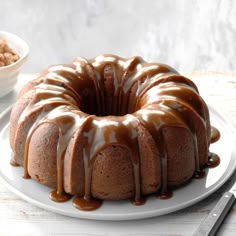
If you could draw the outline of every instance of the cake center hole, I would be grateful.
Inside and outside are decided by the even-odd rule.
[[[95,76],[97,76],[96,80],[96,84],[94,84],[92,88],[85,89],[82,96],[82,103],[80,107],[81,110],[86,113],[98,116],[110,116],[108,115],[117,116],[121,116],[132,113],[135,111],[134,105],[131,109],[130,103],[135,104],[137,99],[135,96],[135,92],[125,93],[121,85],[119,85],[118,81],[122,74],[118,74],[118,71],[113,64],[108,64],[103,67],[103,69],[100,73]]]

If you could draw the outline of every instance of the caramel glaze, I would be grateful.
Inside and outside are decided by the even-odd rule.
[[[208,158],[207,167],[213,168],[218,166],[220,163],[220,159],[218,155],[214,153],[210,152],[208,154]],[[220,138],[220,133],[218,129],[216,127],[212,126],[211,127],[211,137],[210,142],[213,143],[217,142]]]
[[[159,193],[155,196],[159,199],[165,200],[171,198],[173,195],[172,191],[168,191],[164,193]]]
[[[79,128],[84,141],[83,152],[85,176],[85,183],[84,196],[75,197],[72,204],[77,208],[83,210],[93,210],[101,206],[101,201],[94,199],[91,193],[91,186],[93,167],[96,157],[100,150],[110,145],[118,145],[126,147],[129,151],[132,163],[135,189],[134,197],[131,202],[135,205],[142,205],[145,201],[142,195],[140,169],[140,156],[138,140],[138,127],[143,125],[157,143],[161,158],[161,186],[157,198],[166,199],[173,195],[168,189],[168,153],[166,149],[165,140],[162,131],[162,127],[179,127],[190,131],[193,136],[196,178],[204,177],[202,169],[205,165],[215,166],[217,161],[214,155],[208,160],[207,155],[210,141],[216,141],[219,135],[214,127],[210,133],[209,113],[205,103],[199,95],[196,87],[192,81],[180,75],[173,69],[166,65],[155,63],[147,63],[139,57],[134,57],[130,59],[125,59],[112,55],[102,55],[90,60],[86,60],[82,58],[76,58],[72,64],[51,66],[43,72],[34,83],[38,84],[27,93],[32,93],[33,97],[24,110],[18,121],[18,130],[30,114],[37,111],[37,118],[30,128],[25,141],[24,158],[24,178],[29,177],[28,168],[28,154],[30,141],[36,129],[44,123],[52,123],[59,129],[59,136],[57,150],[57,189],[50,194],[50,198],[55,201],[62,202],[67,200],[71,197],[65,193],[63,183],[64,176],[63,171],[64,156],[69,142]],[[206,148],[199,154],[199,143]],[[205,133],[199,133],[199,123]],[[13,155],[12,163],[18,164]],[[16,129],[15,140],[19,133]]]
[[[73,206],[78,209],[80,210],[87,211],[92,211],[97,209],[101,206],[102,202],[101,200],[95,199],[86,200],[84,197],[77,197],[73,199]]]
[[[210,139],[211,143],[213,143],[219,140],[220,138],[220,133],[218,129],[213,126],[211,126],[211,141]]]
[[[136,206],[140,206],[144,205],[146,201],[144,197],[141,198],[137,200],[133,199],[132,198],[130,202],[134,205]]]
[[[220,159],[218,155],[214,153],[210,153],[208,160],[207,166],[213,168],[219,165],[220,163]]]

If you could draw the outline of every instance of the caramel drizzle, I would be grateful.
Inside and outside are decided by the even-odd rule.
[[[195,171],[200,173],[201,169],[201,161],[199,155],[199,151],[198,147],[200,141],[198,136],[197,135],[197,130],[198,128],[191,118],[192,115],[197,116],[198,116],[191,107],[190,107],[185,103],[170,98],[166,98],[166,100],[162,101],[162,105],[167,109],[171,109],[171,113],[174,114],[179,117],[182,117],[188,128],[191,132],[193,137],[194,153],[195,159]],[[207,142],[207,138],[203,137],[202,137],[204,140],[206,149],[204,154],[205,158],[204,163],[207,163],[207,146],[208,146]],[[205,124],[199,115],[199,121],[202,122],[202,123],[205,128]]]
[[[26,178],[30,178],[28,171],[28,159],[29,147],[30,141],[35,130],[38,128],[41,121],[45,116],[46,115],[50,112],[51,112],[51,109],[47,109],[47,107],[45,106],[38,115],[36,121],[35,119],[34,123],[30,129],[29,129],[25,143],[24,154],[24,173],[23,177]],[[55,104],[55,107],[58,106],[62,105],[60,102],[59,104]],[[52,105],[51,108],[53,108]]]
[[[119,106],[121,108],[120,113],[122,115],[126,114],[127,112],[132,112],[134,111],[128,111],[128,107],[128,103],[130,99],[130,93],[132,89],[135,84],[141,82],[139,81],[145,80],[143,81],[149,80],[149,78],[157,74],[163,73],[167,73],[171,72],[170,68],[169,68],[157,63],[144,63],[140,64],[137,64],[140,66],[136,66],[134,72],[133,71],[129,72],[129,73],[126,77],[122,78],[122,88],[121,92],[119,96],[120,99]],[[134,67],[131,63],[130,68]],[[137,100],[138,95],[136,98],[131,98]],[[138,61],[134,60],[135,64],[136,63]]]
[[[143,101],[138,105],[145,108],[145,104],[152,104],[161,103],[167,107],[172,109],[172,114],[175,110],[178,114],[176,115],[183,118],[188,125],[192,133],[193,137],[195,158],[195,168],[197,172],[200,172],[201,161],[199,156],[199,152],[198,148],[200,140],[197,136],[197,132],[198,126],[197,128],[194,121],[190,118],[193,116],[198,118],[205,128],[205,132],[207,133],[208,125],[205,121],[208,117],[204,109],[204,105],[203,101],[198,94],[196,90],[195,90],[187,84],[177,84],[180,86],[176,87],[171,83],[170,82],[161,84],[157,87],[152,88],[145,94],[141,97]],[[204,154],[205,158],[204,163],[208,162],[207,161],[207,151],[208,143],[207,145],[208,140],[203,137],[206,149]],[[179,82],[180,77],[177,77]],[[183,82],[181,77],[181,82]]]
[[[168,191],[167,190],[167,182],[168,184],[167,174],[168,168],[167,163],[168,155],[167,151],[165,147],[165,140],[162,131],[162,127],[165,127],[166,124],[168,124],[168,127],[180,127],[188,129],[188,127],[182,119],[178,116],[174,115],[174,113],[169,110],[165,107],[159,104],[156,104],[155,108],[151,105],[150,105],[140,110],[135,113],[136,117],[140,120],[141,124],[147,129],[154,139],[156,143],[159,148],[159,150],[161,158],[161,172],[162,170],[161,179],[161,194],[163,194]]]
[[[118,145],[126,147],[130,152],[134,170],[135,194],[135,201],[139,201],[141,199],[140,180],[140,164],[138,140],[137,126],[138,122],[136,118],[131,115],[127,115],[125,118],[121,117],[111,117],[107,118],[105,117],[101,118],[97,117],[87,120],[83,127],[83,133],[85,142],[83,152],[84,157],[85,173],[85,193],[84,198],[89,201],[91,198],[91,181],[93,166],[95,159],[96,155],[104,148],[110,145]]]
[[[57,190],[52,192],[51,198],[55,201],[64,201],[68,200],[64,191],[63,182],[64,182],[63,167],[65,153],[69,142],[71,138],[78,128],[84,122],[85,114],[81,112],[73,112],[73,106],[71,109],[67,106],[59,106],[51,111],[38,117],[38,120],[32,128],[27,138],[25,156],[24,158],[25,164],[24,168],[25,172],[25,177],[28,173],[27,169],[28,165],[28,150],[30,141],[36,129],[41,125],[48,123],[53,124],[58,128],[59,132],[59,136],[57,148]]]
[[[220,138],[220,133],[218,129],[213,126],[211,126],[211,141],[210,139],[211,143],[213,143],[217,142]]]
[[[101,81],[98,72],[97,74],[93,67],[88,61],[84,60],[83,59],[84,68],[84,73],[82,73],[83,71],[81,68],[81,74],[83,79],[85,73],[86,77],[84,79],[85,81],[88,80],[92,81],[93,86],[95,94],[96,94],[96,101],[97,107],[96,113],[101,114],[103,113],[104,109],[104,103],[103,98],[101,95],[103,91],[102,88],[104,88],[100,85],[101,83]],[[79,89],[80,90],[81,86],[78,86],[78,93],[80,93]],[[78,57],[77,62],[80,62],[81,59],[80,60]],[[84,90],[82,89],[81,89],[82,92]],[[91,89],[91,84],[90,87]]]
[[[63,89],[59,87],[54,90],[50,90],[50,85],[42,86],[41,87],[40,85],[35,87],[33,91],[35,95],[34,95],[32,99],[25,108],[18,120],[18,125],[16,131],[15,140],[14,142],[16,146],[16,140],[17,138],[20,134],[19,129],[24,122],[27,121],[28,116],[33,113],[37,112],[38,114],[35,121],[34,122],[33,127],[37,127],[38,122],[50,111],[56,107],[64,104],[65,105],[72,105],[72,104],[76,105],[76,101],[69,95],[68,96],[68,91]],[[22,142],[26,142],[23,156],[27,155],[25,154],[28,150],[28,146],[27,139]],[[16,162],[16,153],[14,153],[12,161],[13,163]],[[24,174],[24,178],[29,178],[28,177],[27,167]],[[30,136],[32,129],[30,126],[27,136]],[[27,162],[27,158],[28,157],[24,158],[24,162]],[[26,164],[23,165],[26,166]]]
[[[141,192],[140,163],[137,126],[140,124],[146,128],[160,147],[162,176],[161,193],[163,194],[167,193],[167,174],[168,168],[167,164],[168,154],[165,148],[165,140],[162,133],[162,128],[166,125],[175,127],[190,128],[194,135],[194,146],[196,166],[196,170],[199,170],[198,142],[194,125],[188,120],[188,116],[192,111],[191,107],[186,103],[177,101],[174,97],[179,97],[179,93],[171,91],[169,98],[160,93],[155,95],[157,100],[147,96],[150,92],[151,88],[157,86],[162,83],[171,82],[187,84],[180,90],[185,90],[191,88],[191,92],[197,91],[196,86],[186,78],[173,74],[178,73],[171,68],[160,64],[146,64],[142,59],[137,57],[127,60],[111,55],[107,55],[88,61],[78,58],[74,61],[72,65],[65,65],[48,68],[48,71],[44,72],[41,76],[45,78],[42,83],[53,83],[53,89],[61,84],[66,84],[71,88],[71,92],[67,94],[57,87],[56,92],[49,93],[50,86],[40,85],[34,99],[26,108],[23,117],[19,118],[23,121],[27,118],[27,112],[32,112],[37,109],[42,109],[37,118],[35,124],[31,127],[26,141],[24,163],[25,171],[24,175],[28,177],[28,151],[31,138],[37,128],[44,123],[51,123],[57,126],[59,130],[59,136],[57,150],[57,174],[58,183],[55,200],[64,195],[63,180],[63,161],[67,146],[71,138],[78,128],[81,128],[85,142],[83,150],[85,174],[85,189],[84,200],[89,202],[92,198],[91,187],[91,180],[94,162],[97,154],[104,148],[110,145],[120,145],[126,147],[130,152],[133,165],[135,188],[135,193],[134,202],[141,202]],[[109,78],[106,76],[110,76],[113,81],[114,96],[113,100],[114,114],[123,114],[128,112],[130,96],[130,92],[133,86],[137,85],[137,90],[135,100],[135,107],[141,109],[131,115],[119,116],[100,117],[88,115],[84,112],[76,111],[73,103],[82,106],[84,105],[79,103],[82,98],[75,95],[75,88],[81,93],[89,86],[90,90],[95,92],[98,110],[96,112],[99,114],[105,114],[106,106],[104,99],[104,86],[103,81]],[[198,102],[193,106],[199,106],[200,96],[195,96],[194,101]],[[110,67],[109,75],[104,72],[106,71],[108,63]],[[52,110],[43,108],[50,104],[53,108]],[[198,112],[203,116],[207,115],[200,109]],[[189,98],[186,96],[181,98],[185,101]],[[71,102],[65,101],[70,96]],[[173,88],[171,84],[166,90]],[[123,74],[117,72],[117,70],[123,71]],[[39,92],[44,87],[45,91]]]
[[[120,79],[118,73],[121,69],[124,63],[119,57],[115,57],[112,55],[107,54],[109,55],[107,55],[103,57],[100,56],[94,59],[89,60],[88,62],[94,75],[92,80],[94,80],[96,85],[99,103],[98,104],[99,109],[100,107],[99,113],[100,117],[102,115],[110,115],[115,114],[117,115],[118,113],[116,109],[119,106],[116,106],[116,94],[120,87]],[[114,101],[113,108],[110,113],[108,107],[112,105],[105,102],[104,95],[106,92],[106,86],[104,83],[107,79],[112,80],[113,86],[113,91],[114,89],[113,96],[115,97]],[[109,65],[109,76],[106,72],[106,70]],[[112,77],[113,78],[108,78],[108,76]],[[116,71],[115,69],[114,67],[116,67]]]

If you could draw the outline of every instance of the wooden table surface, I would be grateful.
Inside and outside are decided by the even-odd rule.
[[[234,173],[230,179],[223,186],[210,196],[196,204],[185,209],[166,215],[143,220],[113,222],[77,219],[64,216],[44,210],[29,203],[23,200],[10,191],[0,181],[0,236],[6,236],[10,235],[19,236],[35,235],[66,236],[79,235],[83,236],[106,235],[112,236],[115,235],[132,235],[145,236],[149,235],[154,236],[175,235],[192,235],[199,225],[205,218],[221,196],[232,184],[236,179],[236,173]],[[206,101],[214,106],[217,110],[222,112],[232,123],[236,128],[236,73],[200,72],[195,73],[183,73],[194,81],[197,85],[201,94]],[[15,101],[17,92],[17,88],[21,88],[22,84],[35,77],[35,75],[24,74],[20,76],[18,84],[13,92],[0,99],[0,113]],[[217,235],[225,235],[230,236],[236,235],[236,205],[235,205],[219,230]]]

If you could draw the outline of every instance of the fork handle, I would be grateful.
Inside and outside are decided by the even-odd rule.
[[[226,192],[220,199],[216,205],[206,218],[201,224],[193,235],[196,236],[211,236],[215,235],[215,234],[229,211],[233,205],[235,201],[236,200],[235,195],[230,192]]]

